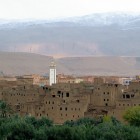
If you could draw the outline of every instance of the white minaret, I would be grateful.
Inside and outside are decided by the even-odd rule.
[[[50,69],[49,79],[50,85],[51,87],[51,85],[56,83],[56,66],[54,62],[51,62]]]

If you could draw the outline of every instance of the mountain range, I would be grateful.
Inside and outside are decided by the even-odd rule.
[[[80,17],[73,17],[60,19],[48,20],[44,19],[40,20],[8,20],[0,19],[0,51],[19,52],[26,52],[37,53],[49,56],[53,56],[57,58],[66,57],[75,57],[110,56],[140,56],[140,24],[140,13],[99,13],[97,14],[88,15]]]

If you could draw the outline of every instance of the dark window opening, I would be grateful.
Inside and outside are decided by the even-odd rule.
[[[62,110],[62,107],[60,107],[60,110]]]
[[[69,93],[66,93],[66,97],[69,97]]]
[[[52,95],[53,98],[55,98],[55,95]]]
[[[125,94],[123,94],[123,98],[125,98]]]
[[[77,100],[78,103],[81,101]]]
[[[67,111],[67,107],[65,107],[66,112]]]
[[[61,91],[57,91],[58,94],[61,94]]]
[[[108,103],[106,103],[105,106],[108,106]]]
[[[119,87],[117,86],[119,85],[115,84],[116,87]]]
[[[130,95],[126,94],[126,98],[130,98]]]

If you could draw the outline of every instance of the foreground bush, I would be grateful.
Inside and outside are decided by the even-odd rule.
[[[140,127],[140,106],[136,106],[131,108],[130,108],[126,111],[124,115],[124,119],[131,125],[138,126]]]
[[[0,136],[1,140],[53,140],[139,140],[140,138],[140,127],[125,125],[119,122],[114,118],[110,118],[98,119],[99,120],[94,119],[84,118],[72,122],[68,121],[62,125],[60,126],[53,125],[52,121],[46,118],[37,119],[33,117],[29,117],[27,116],[22,118],[18,116],[13,116],[15,117],[7,118],[0,118]]]

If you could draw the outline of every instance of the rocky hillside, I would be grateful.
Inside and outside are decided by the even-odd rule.
[[[131,75],[140,74],[140,57],[128,57],[108,56],[100,56],[96,57],[66,57],[53,60],[56,62],[57,68],[57,73],[71,74],[82,75]],[[50,63],[54,58],[50,56],[41,55],[37,54],[29,53],[16,53],[4,52],[0,52],[0,71],[5,73],[6,74],[20,75],[25,74],[35,74],[33,73],[40,74],[44,74],[49,73],[49,67]]]

